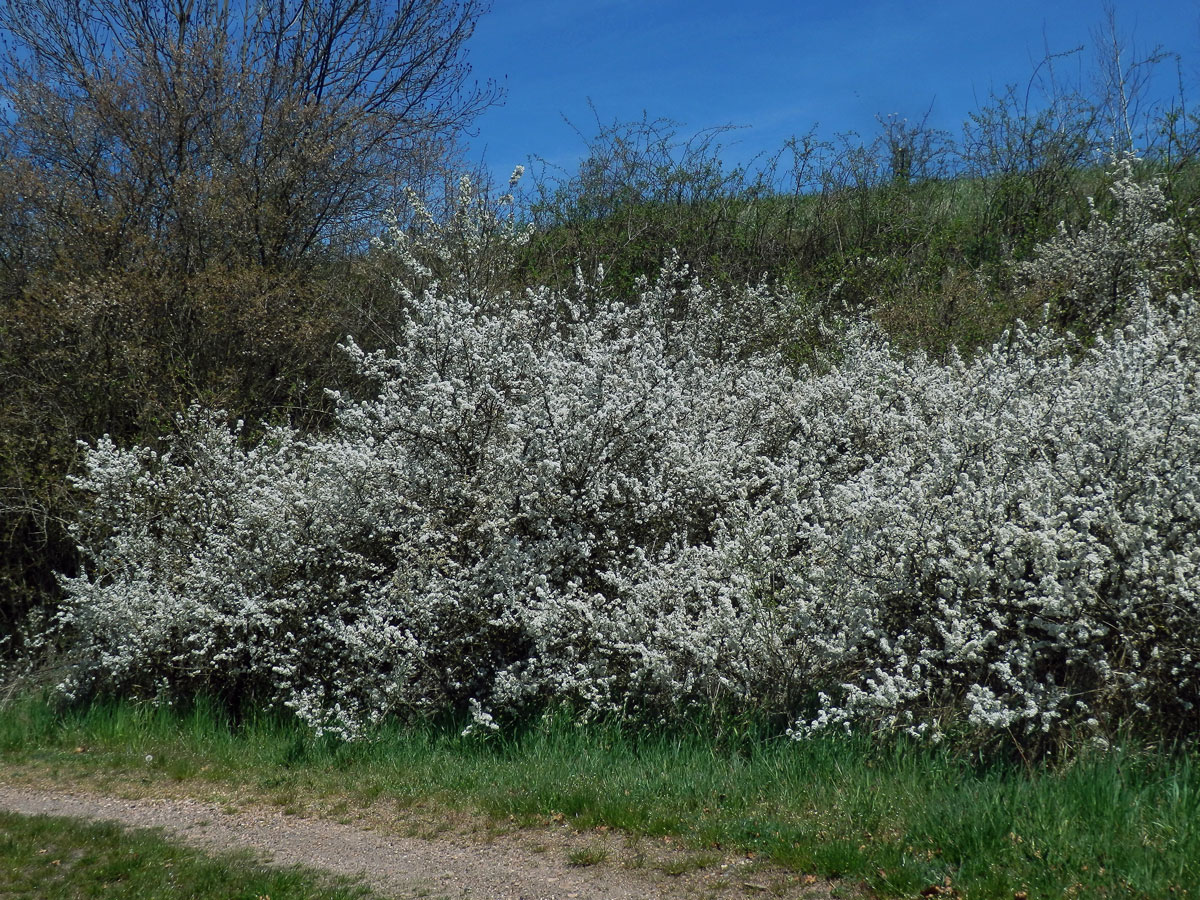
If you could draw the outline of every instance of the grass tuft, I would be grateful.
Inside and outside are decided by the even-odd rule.
[[[585,847],[569,851],[566,857],[570,866],[577,867],[589,867],[597,865],[607,859],[609,851],[600,847]]]

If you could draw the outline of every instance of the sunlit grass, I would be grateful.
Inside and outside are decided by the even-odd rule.
[[[1033,767],[903,741],[839,735],[799,743],[783,738],[750,737],[719,741],[696,734],[630,734],[615,726],[577,725],[566,717],[548,718],[511,735],[483,740],[460,737],[457,727],[387,727],[365,742],[348,744],[317,738],[294,724],[267,717],[235,726],[208,707],[182,713],[129,704],[101,705],[57,715],[44,703],[29,701],[0,712],[0,760],[84,777],[126,774],[166,783],[239,785],[262,799],[297,806],[335,796],[359,808],[383,798],[402,806],[420,803],[451,804],[492,816],[534,823],[561,816],[580,828],[607,826],[640,835],[677,835],[701,852],[716,849],[748,851],[804,872],[864,881],[883,895],[910,896],[932,885],[951,886],[967,896],[1006,898],[1025,890],[1030,897],[1195,897],[1200,880],[1200,773],[1195,753],[1137,749],[1081,750],[1071,762]]]

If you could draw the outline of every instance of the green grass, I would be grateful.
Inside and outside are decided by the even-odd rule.
[[[255,863],[249,855],[225,855],[213,857],[169,843],[152,830],[126,831],[112,824],[85,824],[72,819],[0,813],[0,899],[33,898],[40,900],[81,900],[99,896],[111,900],[157,900],[176,897],[194,900],[348,900],[369,896],[364,889],[299,869],[269,869]]]
[[[576,867],[588,867],[597,865],[605,860],[608,854],[604,848],[596,847],[584,847],[568,852],[567,858],[570,865]]]
[[[561,817],[581,828],[606,826],[637,835],[675,835],[698,851],[744,850],[804,872],[865,882],[882,896],[914,896],[927,886],[950,884],[966,897],[1011,899],[1020,890],[1033,897],[1199,897],[1200,887],[1200,756],[1195,749],[1172,752],[1134,748],[1079,753],[1071,762],[1030,767],[902,741],[840,735],[806,742],[757,738],[720,742],[697,735],[631,735],[615,727],[575,725],[565,718],[548,719],[505,738],[464,739],[451,727],[385,728],[368,741],[350,745],[315,738],[294,725],[268,718],[235,726],[205,707],[186,714],[128,704],[102,705],[59,714],[42,702],[26,701],[0,711],[0,763],[61,777],[141,779],[149,784],[233,785],[257,798],[296,808],[335,800],[344,807],[442,805],[530,823]]]

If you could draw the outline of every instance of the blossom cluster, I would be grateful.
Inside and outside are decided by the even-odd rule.
[[[1183,270],[1186,258],[1195,253],[1195,240],[1166,215],[1167,201],[1160,178],[1138,179],[1134,173],[1136,159],[1125,154],[1114,159],[1108,171],[1113,209],[1112,216],[1103,216],[1092,197],[1087,198],[1090,215],[1086,224],[1074,232],[1061,222],[1056,236],[1036,247],[1032,259],[1016,265],[1016,274],[1028,290],[1038,291],[1054,301],[1067,319],[1091,329],[1109,327],[1130,310],[1130,297],[1145,296],[1162,299]]]
[[[102,441],[89,448],[81,484],[93,497],[76,530],[88,568],[69,579],[57,633],[71,666],[65,692],[118,691],[156,697],[202,693],[293,710],[313,727],[352,737],[383,717],[459,710],[483,730],[552,704],[658,722],[696,712],[756,712],[789,720],[797,737],[827,726],[897,727],[934,737],[951,726],[1038,736],[1087,727],[1102,735],[1133,716],[1197,728],[1200,682],[1200,310],[1190,298],[1134,306],[1125,325],[1085,350],[1047,328],[1017,327],[985,354],[941,363],[898,352],[866,324],[832,335],[823,365],[798,371],[735,331],[746,309],[780,308],[768,288],[722,289],[703,285],[674,262],[623,302],[596,277],[579,276],[573,289],[494,293],[436,277],[406,295],[411,314],[395,349],[368,353],[349,340],[344,348],[376,390],[365,400],[338,396],[335,426],[315,436],[278,426],[252,442],[216,414],[193,409],[161,452]]]
[[[434,285],[479,299],[503,288],[498,279],[513,268],[516,252],[533,237],[533,225],[517,223],[513,193],[524,175],[524,166],[517,166],[511,174],[507,192],[494,198],[479,190],[469,175],[461,175],[447,215],[439,217],[411,187],[406,191],[411,223],[406,228],[394,214],[387,217],[385,235],[373,241],[374,247],[395,259],[406,276],[395,281],[396,294],[406,302],[414,302],[414,295]]]

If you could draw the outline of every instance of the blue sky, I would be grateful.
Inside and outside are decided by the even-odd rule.
[[[584,151],[583,141],[564,120],[564,116],[589,136],[596,130],[589,97],[603,122],[664,117],[683,123],[682,134],[722,125],[747,126],[725,137],[727,161],[743,161],[817,125],[822,138],[849,130],[874,135],[876,113],[919,120],[932,103],[929,124],[955,132],[990,91],[1011,83],[1025,84],[1047,48],[1057,53],[1088,43],[1105,18],[1102,0],[905,2],[878,0],[738,0],[494,0],[493,10],[481,19],[468,49],[475,76],[503,80],[509,93],[505,104],[480,117],[471,149],[500,178],[534,154],[570,169]],[[1193,85],[1200,85],[1200,0],[1115,0],[1118,28],[1142,55],[1159,45],[1183,56],[1184,74]],[[1171,90],[1174,73],[1161,67],[1158,89]],[[1080,57],[1063,65],[1079,67]]]

